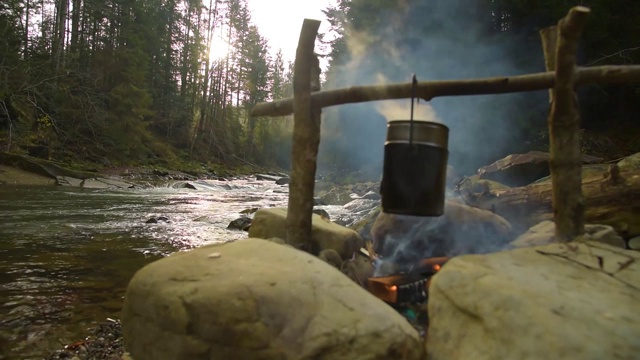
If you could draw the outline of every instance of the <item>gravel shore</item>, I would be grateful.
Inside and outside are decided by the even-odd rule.
[[[86,339],[66,346],[63,349],[54,351],[47,356],[44,360],[56,360],[60,359],[73,360],[132,360],[125,351],[122,335],[121,321],[113,319],[108,319],[97,325]]]

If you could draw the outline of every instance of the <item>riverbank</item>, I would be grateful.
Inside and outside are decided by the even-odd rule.
[[[0,184],[5,185],[18,185],[53,186],[57,184],[56,179],[31,172],[20,169],[16,167],[5,165],[0,165]]]
[[[63,359],[80,360],[131,360],[130,356],[125,352],[121,324],[119,320],[109,318],[99,324],[88,333],[91,334],[83,340],[66,345],[63,349],[52,351],[44,360],[59,360]]]
[[[127,166],[105,166],[87,163],[77,164],[68,164],[31,157],[26,155],[9,153],[0,153],[0,184],[11,185],[63,185],[78,184],[84,180],[91,179],[110,179],[131,181],[136,183],[175,180],[196,180],[201,179],[226,180],[258,173],[265,173],[284,176],[283,171],[275,169],[268,169],[249,164],[220,164],[186,163],[175,164],[169,168],[162,166],[153,166],[146,164]]]

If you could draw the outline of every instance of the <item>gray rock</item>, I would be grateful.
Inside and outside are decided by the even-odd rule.
[[[71,177],[61,176],[57,176],[56,179],[57,184],[61,186],[80,187],[83,181],[84,180]]]
[[[544,221],[532,227],[509,244],[515,248],[538,246],[546,245],[556,242],[555,237],[555,225],[553,221]],[[608,225],[596,224],[585,224],[585,236],[583,240],[595,241],[607,244],[616,247],[625,248],[625,242],[623,238],[618,235],[614,228]]]
[[[623,159],[617,163],[620,170],[635,169],[640,169],[640,153],[636,153],[636,154],[631,155]]]
[[[304,252],[259,239],[246,239],[220,245],[211,245],[187,252],[178,253],[150,264],[136,273],[128,286],[122,313],[123,334],[126,348],[136,360],[262,359],[271,360],[424,359],[425,351],[422,339],[402,316],[323,261]]]
[[[640,324],[638,320],[640,291],[640,254],[594,242],[555,244],[532,248],[526,248],[485,255],[469,255],[451,259],[432,279],[428,303],[429,320],[428,357],[433,360],[450,359],[574,359],[589,360],[612,359],[636,359],[640,351]]]
[[[381,199],[381,195],[377,192],[371,191],[369,191],[362,196],[362,199],[373,200],[379,200]]]
[[[327,220],[331,220],[330,214],[325,210],[320,208],[315,208],[311,211],[315,214],[319,215],[323,218]]]
[[[633,250],[637,250],[640,251],[640,236],[638,236],[633,238],[628,241],[628,245],[629,249]]]
[[[312,214],[312,234],[311,245],[313,246],[312,253],[317,254],[323,250],[332,249],[338,252],[343,259],[352,257],[354,252],[358,251],[364,244],[360,236],[355,231],[341,226],[324,219],[320,215]],[[283,208],[270,208],[258,210],[255,215],[249,233],[249,237],[267,239],[273,237],[286,239],[286,223],[287,209]]]
[[[326,262],[334,267],[338,269],[340,269],[342,265],[342,261],[343,261],[339,254],[335,250],[331,249],[325,249],[327,250],[323,250],[318,254],[318,258]]]
[[[131,188],[135,187],[135,184],[128,182],[120,180],[104,178],[97,178],[96,180],[100,181],[106,184],[111,188],[115,188],[122,189]]]
[[[276,182],[277,185],[285,185],[289,184],[290,180],[290,178],[288,177],[282,177],[276,180]]]
[[[102,189],[123,189],[135,187],[133,183],[126,182],[124,181],[111,179],[101,178],[92,178],[90,179],[86,179],[82,181],[81,185],[83,188]]]
[[[227,227],[227,229],[246,231],[248,231],[249,227],[251,226],[252,220],[251,218],[244,216],[241,217],[230,222],[230,223]]]
[[[106,189],[111,187],[107,184],[95,178],[90,178],[92,179],[86,179],[82,181],[81,185],[83,188],[96,189]]]
[[[321,197],[320,199],[324,204],[329,205],[344,205],[348,203],[353,200],[350,195],[352,193],[350,189],[340,188],[334,188]]]
[[[279,176],[264,174],[257,174],[256,176],[256,180],[267,181],[273,181],[275,182],[279,180],[280,178]]]

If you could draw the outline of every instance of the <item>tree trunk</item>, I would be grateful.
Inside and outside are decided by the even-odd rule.
[[[28,58],[29,48],[29,24],[30,18],[29,20],[30,10],[30,4],[29,0],[25,0],[25,17],[24,36],[24,40],[23,57],[25,60]]]
[[[305,19],[302,28],[296,53],[294,73],[294,128],[293,135],[291,179],[289,189],[288,214],[286,223],[287,231],[287,242],[297,248],[310,252],[315,252],[311,245],[311,235],[313,200],[317,157],[320,135],[320,108],[312,106],[311,97],[311,90],[319,90],[319,76],[320,72],[318,60],[313,51],[320,21]]]
[[[55,59],[56,65],[56,72],[60,71],[61,65],[62,65],[64,48],[66,31],[66,20],[68,8],[68,0],[58,0],[57,4],[56,13],[56,27],[55,32],[54,51],[53,51]]]
[[[79,48],[79,38],[80,22],[81,4],[81,0],[72,0],[71,28],[70,48],[72,52],[77,52]]]

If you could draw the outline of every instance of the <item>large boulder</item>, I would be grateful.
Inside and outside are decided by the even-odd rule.
[[[330,265],[307,253],[260,239],[245,239],[230,243],[206,246],[188,252],[178,253],[150,264],[136,273],[128,286],[122,314],[123,333],[126,347],[136,360],[157,360],[240,359],[280,360],[423,359],[425,355],[422,339],[406,320],[393,309],[367,292]]]
[[[547,220],[540,223],[532,227],[509,244],[514,248],[540,246],[557,242],[555,235],[555,222]],[[625,248],[625,242],[623,238],[618,235],[614,228],[608,225],[596,224],[585,224],[585,240],[595,241],[607,244],[616,247]]]
[[[594,242],[574,243],[512,250],[486,255],[469,255],[451,259],[431,280],[428,309],[430,321],[427,346],[429,358],[435,360],[476,359],[579,359],[584,360],[615,359],[636,359],[640,353],[640,323],[637,318],[640,311],[640,253]]]
[[[317,214],[312,214],[312,237],[310,240],[311,249],[310,250],[313,254],[317,254],[326,249],[332,249],[338,252],[342,259],[351,258],[355,252],[365,245],[362,239],[355,231],[339,225],[323,218]],[[268,208],[258,210],[253,219],[252,224],[249,230],[249,237],[260,238],[264,239],[275,238],[286,239],[286,226],[287,208]]]
[[[513,239],[510,225],[504,218],[487,210],[476,208],[446,199],[444,213],[441,217],[422,217],[390,214],[381,212],[378,216],[372,228],[373,247],[376,253],[386,260],[400,266],[404,264],[410,266],[420,259],[441,256],[453,256],[470,253],[481,253],[495,251],[501,249]]]

